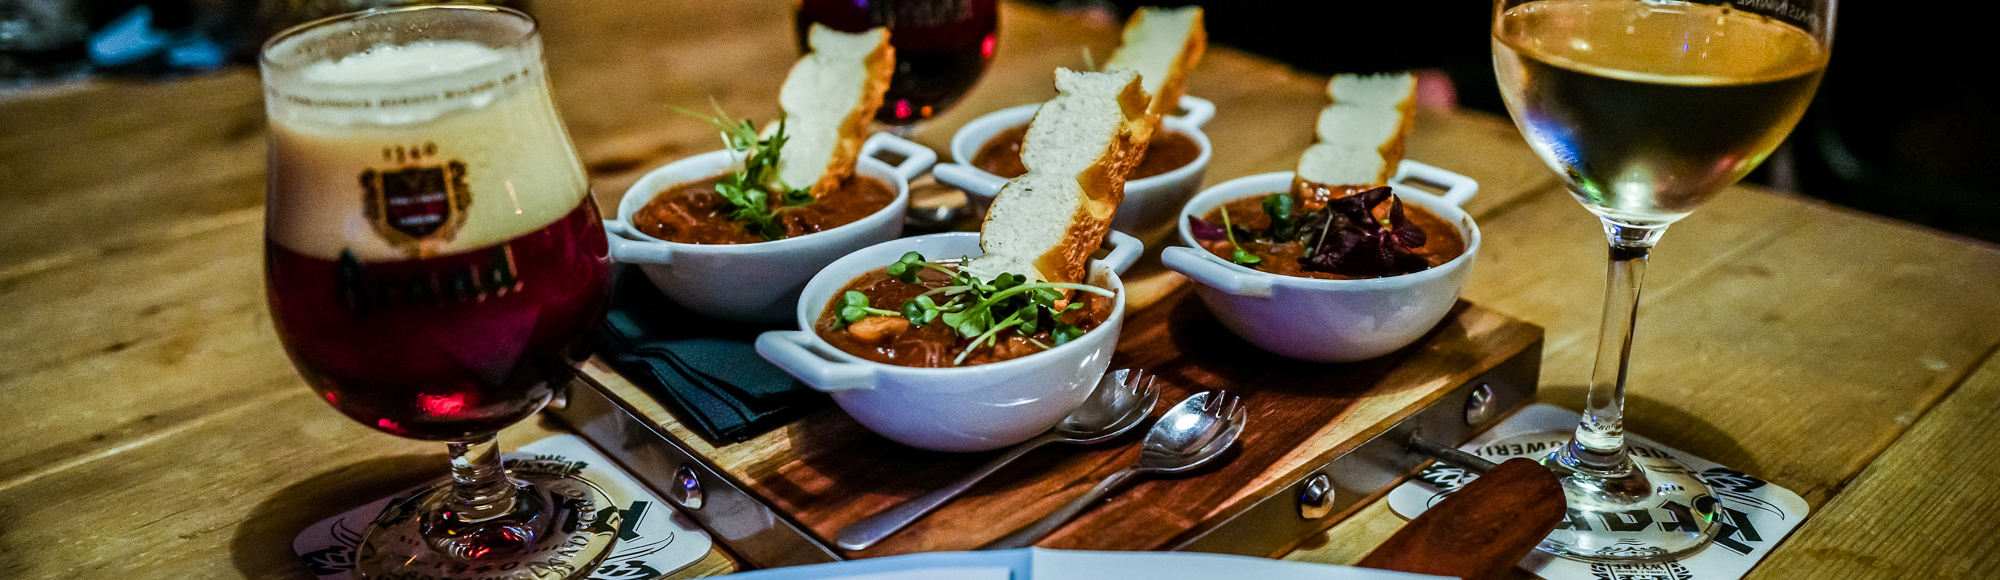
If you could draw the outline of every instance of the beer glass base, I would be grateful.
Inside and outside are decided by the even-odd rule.
[[[1569,559],[1606,563],[1656,563],[1692,555],[1710,544],[1718,530],[1718,501],[1696,472],[1672,458],[1628,455],[1622,459],[1624,466],[1609,475],[1579,465],[1573,457],[1563,456],[1575,442],[1570,432],[1546,432],[1513,437],[1501,443],[1550,446],[1555,450],[1539,460],[1561,478],[1568,510],[1567,520],[1538,546],[1538,550]]]
[[[509,469],[509,477],[518,484],[517,510],[482,521],[437,529],[437,517],[430,510],[443,507],[442,498],[452,493],[449,481],[389,504],[366,530],[356,551],[355,572],[358,578],[396,578],[556,580],[584,578],[610,554],[622,522],[620,510],[600,488],[576,476],[540,470]]]

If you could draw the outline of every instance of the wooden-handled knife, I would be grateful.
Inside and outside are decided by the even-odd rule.
[[[1486,470],[1484,474],[1415,518],[1356,564],[1360,567],[1457,577],[1467,580],[1494,580],[1504,576],[1564,519],[1566,507],[1562,485],[1551,471],[1530,459],[1515,458]]]

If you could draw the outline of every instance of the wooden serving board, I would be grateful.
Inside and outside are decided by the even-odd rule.
[[[1164,383],[1156,415],[1195,391],[1224,390],[1244,396],[1249,419],[1237,446],[1209,466],[1186,474],[1139,480],[1037,544],[1049,548],[1108,550],[1172,550],[1318,470],[1474,379],[1530,349],[1538,362],[1542,328],[1462,301],[1440,326],[1416,344],[1383,358],[1352,364],[1309,364],[1273,356],[1237,338],[1212,317],[1191,290],[1178,283],[1127,320],[1112,367],[1150,368]],[[954,480],[999,452],[956,454],[911,449],[871,433],[833,406],[747,442],[716,447],[696,436],[650,396],[595,361],[585,371],[626,408],[656,424],[656,430],[825,547],[842,527]],[[899,533],[862,552],[827,549],[845,559],[923,552],[971,549],[1029,523],[1086,491],[1098,480],[1138,460],[1140,432],[1096,447],[1056,446],[1035,451]],[[634,447],[633,439],[620,434],[621,442],[598,441],[604,447]],[[1339,520],[1338,515],[1314,521],[1317,532]],[[1291,546],[1271,546],[1272,554]]]

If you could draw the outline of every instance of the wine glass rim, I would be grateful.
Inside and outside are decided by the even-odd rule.
[[[363,10],[326,16],[291,26],[273,35],[263,43],[259,51],[259,63],[265,70],[292,71],[308,66],[313,63],[282,64],[273,59],[273,52],[279,45],[307,32],[335,25],[383,17],[392,17],[410,13],[444,11],[457,11],[465,13],[486,13],[510,17],[526,23],[526,27],[517,35],[494,47],[502,49],[517,47],[536,38],[540,30],[540,22],[525,12],[504,6],[457,4],[422,4],[371,8]]]

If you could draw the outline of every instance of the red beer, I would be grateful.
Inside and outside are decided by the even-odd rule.
[[[464,42],[429,42],[367,52],[334,62],[318,63],[293,73],[299,92],[270,98],[272,169],[266,228],[267,297],[281,342],[304,377],[323,398],[352,419],[396,436],[461,442],[489,435],[541,409],[571,367],[586,354],[579,348],[605,310],[609,289],[608,243],[581,167],[550,101],[535,57]],[[383,77],[410,79],[385,91],[367,83]]]
[[[493,433],[534,413],[550,399],[550,383],[560,384],[570,368],[586,356],[584,339],[605,311],[609,275],[607,244],[594,201],[587,197],[572,211],[550,225],[493,246],[436,257],[394,262],[364,262],[351,258],[328,260],[297,253],[266,239],[267,292],[275,326],[296,367],[325,400],[351,418],[397,436],[433,440],[461,440]]]
[[[483,6],[428,4],[362,11],[306,23],[275,35],[261,53],[270,148],[265,227],[267,301],[278,337],[303,378],[326,402],[366,426],[401,437],[445,441],[452,467],[451,480],[390,504],[360,532],[351,560],[357,578],[586,578],[611,552],[619,528],[617,502],[573,472],[503,467],[495,433],[535,413],[566,380],[609,299],[608,242],[580,160],[553,106],[534,20],[517,11]]]

